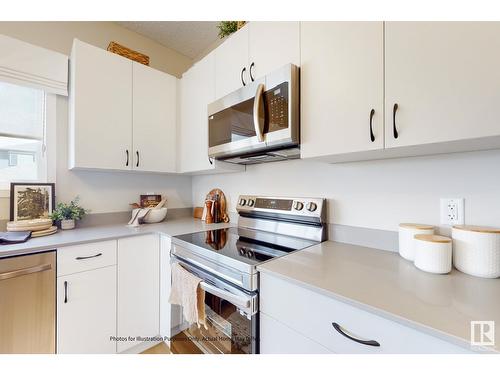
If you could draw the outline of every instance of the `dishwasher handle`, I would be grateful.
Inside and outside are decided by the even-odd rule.
[[[0,273],[0,281],[17,277],[45,271],[52,269],[52,264],[48,263],[46,264],[38,265],[32,267],[9,271],[2,273]]]

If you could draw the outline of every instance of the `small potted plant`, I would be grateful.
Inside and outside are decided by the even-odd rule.
[[[79,220],[83,218],[83,216],[89,212],[89,210],[87,210],[78,205],[79,199],[78,196],[69,203],[58,203],[55,209],[49,217],[55,222],[59,224],[62,230],[73,229],[75,226],[75,220]]]

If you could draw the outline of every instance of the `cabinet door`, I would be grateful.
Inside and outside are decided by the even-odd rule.
[[[132,137],[132,61],[77,40],[74,41],[70,63],[70,121],[69,130],[70,168],[88,168],[126,170],[131,169]],[[129,156],[127,165],[127,151]]]
[[[325,156],[380,149],[384,148],[383,101],[383,22],[302,22],[301,27],[301,158]]]
[[[110,354],[116,352],[116,342],[111,340],[110,337],[116,336],[116,265],[98,269],[62,276],[57,278],[57,353],[63,353],[84,354],[88,353],[99,354]]]
[[[142,171],[161,172],[169,172],[174,173],[176,169],[176,78],[170,75],[134,62],[133,69],[133,169]]]
[[[281,22],[253,21],[248,24],[249,31],[249,59],[248,66],[254,79],[261,77],[286,64],[291,63],[300,66],[300,22]]]
[[[118,268],[118,277],[117,326],[118,336],[145,337],[154,337],[159,335],[159,235],[152,234],[141,236],[119,239],[117,256]],[[119,341],[117,347],[117,351],[121,352],[141,343],[141,341]]]
[[[214,165],[209,161],[208,154],[208,116],[207,105],[215,100],[215,54],[211,53],[203,59],[195,64],[191,69],[184,74],[181,80],[180,87],[181,108],[179,132],[180,147],[179,166],[181,172],[194,172],[213,169]]]
[[[426,144],[500,135],[500,89],[500,22],[387,22],[385,27],[386,123],[386,147],[390,148],[395,147]],[[395,102],[398,104],[395,120],[398,137],[395,138],[393,126],[393,111]]]
[[[215,72],[216,84],[216,99],[220,98],[230,93],[243,86],[243,82],[248,83],[250,79],[249,77],[248,54],[248,24],[233,34],[222,44],[215,50],[215,64],[216,68]]]

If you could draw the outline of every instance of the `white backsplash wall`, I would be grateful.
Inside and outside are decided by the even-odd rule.
[[[440,215],[440,198],[465,198],[465,224],[487,225],[500,227],[500,150],[485,151],[413,158],[383,160],[340,164],[326,164],[321,162],[297,160],[249,166],[246,172],[232,174],[197,176],[193,178],[193,203],[200,207],[206,194],[210,189],[217,187],[222,189],[228,198],[229,210],[234,211],[239,194],[250,194],[323,197],[328,199],[328,222],[336,224],[395,231],[400,222],[417,222],[439,225]]]
[[[129,203],[138,202],[140,193],[154,192],[166,196],[168,200],[167,205],[170,208],[192,207],[192,197],[191,188],[193,179],[189,176],[167,175],[143,173],[101,171],[68,171],[67,143],[68,115],[68,98],[57,96],[57,139],[56,202],[68,201],[79,195],[81,199],[81,205],[93,213],[120,212],[130,209]],[[9,198],[0,197],[0,220],[9,219]]]

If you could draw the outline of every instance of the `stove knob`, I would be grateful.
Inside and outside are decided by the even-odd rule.
[[[240,206],[244,206],[246,203],[246,199],[242,198],[241,200],[240,198],[239,204]]]
[[[317,208],[317,204],[313,202],[309,202],[306,207],[307,210],[311,212],[314,212]]]
[[[299,201],[295,202],[294,207],[295,210],[299,211],[303,209],[304,205],[302,202],[297,202]]]
[[[249,199],[247,203],[248,206],[253,207],[253,206],[255,202],[253,199]]]

